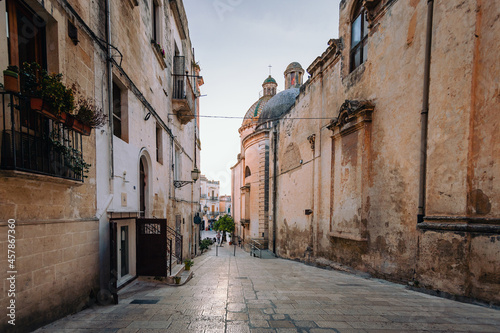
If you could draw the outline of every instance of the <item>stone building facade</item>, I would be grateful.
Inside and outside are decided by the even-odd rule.
[[[277,121],[267,120],[261,126],[271,128],[269,142],[269,190],[272,194],[269,204],[269,248],[280,256],[340,269],[363,271],[375,276],[463,299],[478,299],[491,304],[500,304],[500,285],[498,275],[500,244],[499,168],[495,164],[500,146],[495,130],[500,125],[498,84],[500,23],[498,6],[488,1],[470,0],[457,3],[448,1],[344,0],[340,2],[339,39],[330,40],[328,49],[307,68],[310,76],[292,106]],[[234,192],[242,184],[234,182]]]
[[[241,152],[238,156],[238,162],[231,168],[232,176],[232,196],[233,217],[236,227],[235,234],[243,239],[247,246],[252,240],[266,247],[269,240],[269,204],[271,195],[269,181],[270,170],[269,139],[271,127],[266,124],[276,120],[292,106],[302,84],[304,71],[299,63],[294,62],[289,65],[284,73],[285,77],[285,90],[278,93],[278,83],[271,75],[265,79],[262,85],[262,95],[246,112],[242,125],[239,130],[241,142]]]
[[[231,196],[225,195],[221,195],[223,196],[220,196],[219,204],[220,208],[220,212],[221,216],[227,215],[231,215],[232,211],[231,200]]]
[[[200,209],[203,213],[204,226],[207,228],[211,227],[214,221],[218,219],[220,212],[220,182],[215,180],[209,180],[206,176],[202,175],[200,179],[200,189],[201,193],[200,202]]]
[[[0,24],[0,68],[35,61],[50,72],[63,73],[63,83],[69,86],[75,83],[82,96],[89,98],[108,116],[108,124],[91,132],[90,136],[77,134],[69,125],[48,119],[24,105],[23,99],[6,92],[1,92],[1,114],[0,223],[1,267],[7,267],[9,219],[15,220],[16,242],[16,326],[8,325],[5,315],[0,322],[0,332],[27,331],[80,309],[92,301],[111,302],[116,289],[139,274],[142,264],[138,251],[148,251],[136,246],[137,232],[149,230],[146,234],[156,234],[155,221],[165,221],[162,231],[182,241],[174,250],[179,260],[196,255],[199,231],[192,218],[199,212],[199,187],[190,173],[198,168],[200,159],[199,123],[197,116],[199,109],[199,86],[203,83],[190,41],[187,18],[181,0],[118,1],[114,0],[95,2],[72,0],[18,1],[0,1]],[[86,178],[63,163],[54,161],[54,151],[46,150],[46,128],[69,135],[60,142],[66,142],[91,165]],[[9,303],[7,276],[4,269],[0,274],[2,281],[0,304],[5,309]],[[11,95],[20,108],[12,108]]]

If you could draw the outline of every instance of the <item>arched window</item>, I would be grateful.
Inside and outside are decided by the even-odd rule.
[[[350,62],[350,71],[353,71],[355,69],[367,60],[367,51],[368,29],[368,23],[366,19],[366,13],[365,8],[361,5],[361,1],[357,1],[356,9],[353,12],[351,27],[351,39]]]
[[[247,166],[246,165],[245,174],[245,178],[251,176],[251,172],[249,167]]]

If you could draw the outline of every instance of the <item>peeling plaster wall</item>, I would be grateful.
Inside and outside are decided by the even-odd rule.
[[[500,286],[498,281],[499,253],[498,233],[489,234],[473,232],[425,231],[417,229],[418,183],[420,148],[420,117],[422,98],[427,1],[381,1],[387,6],[370,31],[368,39],[368,61],[349,73],[350,23],[354,0],[341,2],[340,23],[340,46],[333,51],[329,49],[311,65],[311,77],[302,90],[294,107],[280,122],[278,156],[277,250],[280,256],[336,267],[343,265],[394,281],[409,282],[431,289],[499,304]],[[431,86],[429,119],[427,181],[427,219],[431,220],[443,216],[453,219],[488,218],[489,225],[499,225],[499,168],[495,164],[500,146],[497,133],[500,121],[497,110],[500,102],[498,89],[500,18],[499,9],[491,1],[470,0],[457,2],[435,1],[431,72]],[[371,119],[358,129],[342,134],[343,128],[325,129],[330,122],[321,118],[335,119],[344,100],[370,100],[375,106]],[[313,153],[307,138],[315,133],[315,160],[308,163]],[[290,117],[310,117],[319,119],[301,120],[299,127]],[[312,216],[304,216],[304,208],[312,208]],[[299,158],[304,160],[303,166],[296,163]]]

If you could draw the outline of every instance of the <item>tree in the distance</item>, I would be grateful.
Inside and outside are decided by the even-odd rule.
[[[214,229],[217,231],[222,231],[223,233],[223,241],[227,240],[225,238],[226,232],[230,233],[231,235],[234,233],[235,229],[235,225],[234,221],[232,217],[227,214],[221,217],[220,217],[218,221],[216,221],[214,225]],[[233,239],[233,236],[230,238]]]

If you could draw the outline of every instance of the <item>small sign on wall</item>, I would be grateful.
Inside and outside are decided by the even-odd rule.
[[[121,206],[123,207],[127,207],[127,193],[121,193]]]

